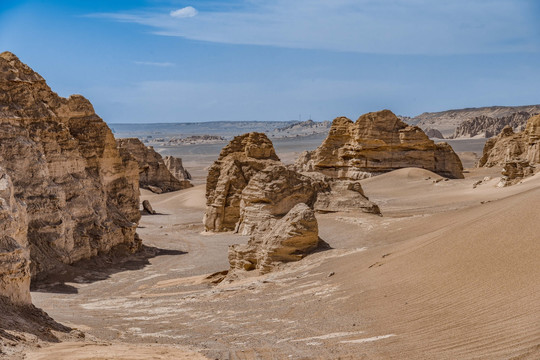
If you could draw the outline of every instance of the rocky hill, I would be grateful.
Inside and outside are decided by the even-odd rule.
[[[450,138],[469,138],[477,136],[488,138],[492,137],[500,133],[506,126],[510,126],[516,133],[524,130],[528,119],[535,114],[527,112],[522,112],[511,113],[511,115],[495,118],[483,115],[475,117],[471,119],[463,121],[456,129]]]
[[[488,140],[485,145],[483,155],[478,164],[479,167],[484,167],[503,166],[501,186],[513,184],[528,176],[533,174],[540,170],[540,115],[536,115],[528,120],[525,131],[515,133],[510,126],[505,127],[499,135]]]
[[[379,112],[364,114],[356,122],[344,117],[336,118],[333,122],[328,136],[316,150],[302,154],[295,164],[297,169],[301,171],[316,171],[335,178],[360,179],[406,167],[417,167],[427,169],[443,176],[454,178],[463,178],[463,168],[460,160],[449,145],[445,143],[436,144],[419,128],[415,126],[408,126],[387,109]]]
[[[310,135],[322,133],[327,133],[331,126],[331,121],[316,122],[309,118],[308,120],[295,123],[282,127],[278,128],[268,134],[273,137],[292,137]]]
[[[423,129],[430,128],[434,128],[439,130],[445,137],[452,135],[457,127],[463,122],[477,117],[484,116],[492,118],[498,118],[510,116],[514,113],[519,112],[525,112],[531,114],[535,114],[540,113],[540,105],[530,105],[526,106],[498,106],[449,110],[440,112],[426,112],[411,119],[406,123],[416,125]]]
[[[135,161],[124,163],[118,151],[113,134],[104,122],[96,115],[90,102],[80,95],[74,95],[67,99],[60,97],[50,89],[43,78],[23,63],[13,53],[5,52],[0,55],[0,164],[12,181],[14,198],[25,203],[28,223],[27,230],[32,272],[34,276],[52,271],[64,264],[68,264],[106,252],[119,245],[135,251],[141,244],[135,233],[140,214],[139,207],[138,172]]]

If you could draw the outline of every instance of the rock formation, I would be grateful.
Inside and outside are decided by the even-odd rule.
[[[157,193],[167,192],[181,190],[192,186],[188,179],[179,179],[173,175],[164,161],[161,155],[154,150],[151,146],[146,146],[137,138],[124,138],[122,139],[117,139],[117,144],[123,159],[129,160],[132,156],[136,160],[139,166],[139,186]]]
[[[164,163],[172,175],[180,181],[182,182],[186,182],[190,185],[192,184],[188,181],[192,179],[191,174],[184,168],[182,163],[182,159],[172,156],[166,156],[164,159]]]
[[[30,296],[30,269],[29,252],[27,246],[27,228],[28,224],[25,206],[20,201],[15,198],[15,192],[10,178],[2,168],[0,168],[0,295],[7,297],[11,302],[27,304],[31,303]]]
[[[345,117],[341,117],[334,119],[328,136],[319,148],[312,152],[303,153],[295,164],[298,171],[317,171],[334,178],[357,180],[401,168],[408,167],[417,167],[426,169],[450,178],[463,178],[463,168],[460,160],[449,145],[445,143],[436,144],[426,136],[422,130],[415,126],[409,126],[401,121],[390,110],[384,110],[379,112],[364,114],[355,123]]]
[[[156,212],[152,207],[149,201],[148,200],[144,200],[142,203],[143,209],[143,213],[149,215],[155,215],[156,213]]]
[[[27,204],[28,225],[27,229],[30,252],[32,275],[48,272],[65,263],[70,263],[108,251],[114,246],[122,245],[134,251],[141,245],[135,233],[140,214],[138,180],[136,162],[123,161],[119,154],[113,134],[104,122],[96,115],[90,102],[80,95],[74,95],[67,99],[60,97],[49,88],[44,79],[8,51],[0,55],[0,164],[12,179],[15,198],[23,201]]]
[[[488,140],[484,146],[483,155],[478,164],[479,167],[484,167],[503,166],[503,185],[509,185],[518,181],[538,171],[538,164],[540,164],[540,115],[536,115],[528,120],[525,130],[515,134],[510,126],[505,127],[499,135]]]
[[[272,142],[262,133],[253,132],[236,137],[227,145],[223,148],[217,160],[209,169],[206,186],[207,209],[203,220],[206,231],[221,231],[234,230],[240,217],[240,204],[242,192],[252,177],[257,173],[270,165],[279,165],[280,161],[275,152]]]
[[[427,127],[424,131],[425,133],[429,138],[433,138],[444,139],[444,137],[440,131],[436,129]]]
[[[322,242],[318,236],[318,225],[312,209],[305,204],[299,203],[292,208],[286,215],[275,223],[270,231],[262,235],[259,234],[251,237],[247,245],[232,245],[229,249],[229,256],[230,268],[229,277],[234,276],[236,270],[245,271],[258,270],[259,274],[267,273],[280,263],[300,260],[304,256],[318,247]]]
[[[521,112],[517,112],[510,115],[497,118],[490,117],[483,115],[464,121],[458,126],[451,137],[452,138],[469,138],[477,136],[481,136],[486,138],[490,138],[498,134],[507,126],[513,129],[513,131],[518,132],[523,131],[528,120],[533,114],[526,112]]]
[[[255,173],[241,193],[240,210],[240,217],[237,224],[237,230],[243,235],[250,235],[256,232],[263,232],[273,227],[274,223],[285,215],[296,205],[300,203],[308,204],[312,209],[320,191],[329,191],[328,185],[322,181],[315,181],[309,177],[288,169],[282,165],[271,165]]]
[[[380,215],[381,213],[379,207],[368,199],[365,195],[361,186],[360,182],[356,181],[326,178],[325,183],[329,184],[329,189],[318,193],[316,202],[313,207],[316,212],[324,213],[335,212],[351,212],[358,211]]]

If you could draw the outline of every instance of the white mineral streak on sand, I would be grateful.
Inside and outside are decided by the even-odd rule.
[[[170,251],[150,259],[138,269],[115,273],[105,280],[89,283],[71,283],[78,293],[33,292],[34,302],[58,321],[83,325],[91,335],[113,342],[110,346],[75,344],[59,344],[29,355],[28,359],[124,359],[120,357],[98,357],[113,354],[134,354],[129,359],[145,359],[164,350],[163,359],[198,359],[197,355],[186,355],[171,346],[178,344],[194,348],[213,359],[483,359],[540,359],[540,174],[509,188],[496,188],[499,169],[472,169],[464,180],[445,180],[423,169],[403,169],[361,181],[366,195],[381,207],[383,217],[360,213],[318,214],[319,234],[334,249],[311,255],[299,262],[285,265],[278,272],[215,287],[204,280],[207,275],[228,268],[227,249],[230,244],[247,242],[247,238],[229,232],[204,237],[201,222],[205,206],[204,185],[173,193],[157,195],[142,190],[142,199],[149,199],[154,209],[162,215],[143,216],[138,231],[146,244]],[[488,176],[492,178],[473,189],[473,183]],[[102,352],[93,357],[73,357],[90,356],[85,348]],[[358,334],[389,334],[364,338]],[[113,344],[118,340],[137,344]]]
[[[363,343],[372,342],[396,336],[395,334],[387,334],[389,335],[384,335],[367,338],[351,340],[345,340],[339,342],[341,343],[357,343],[355,344]]]
[[[147,344],[143,345],[127,344],[96,344],[74,343],[67,342],[56,344],[36,351],[28,352],[25,356],[25,360],[130,360],[148,360],[152,359],[159,360],[203,360],[208,359],[200,354],[175,346],[153,345]]]

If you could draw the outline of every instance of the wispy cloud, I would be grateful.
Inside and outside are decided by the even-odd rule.
[[[190,39],[221,43],[275,46],[281,47],[391,54],[450,54],[524,52],[540,52],[540,44],[537,34],[536,11],[532,11],[534,0],[456,0],[443,2],[428,0],[276,0],[271,2],[244,0],[243,6],[227,10],[203,11],[188,22],[178,21],[177,17],[194,16],[196,9],[188,7],[168,13],[158,11],[97,14],[91,15],[112,19],[116,21],[135,23],[153,28],[153,34],[182,37]]]
[[[197,16],[198,12],[195,8],[191,6],[188,6],[183,8],[176,10],[170,12],[170,16],[174,17],[175,18],[187,18]]]
[[[170,67],[175,66],[175,64],[170,62],[159,62],[141,61],[134,61],[132,62],[138,65],[144,65],[162,67]]]

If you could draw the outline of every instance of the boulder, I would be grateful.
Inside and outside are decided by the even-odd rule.
[[[27,238],[27,229],[28,223],[27,218],[26,209],[23,203],[15,198],[15,191],[10,178],[2,168],[0,168],[0,295],[7,297],[12,303],[27,304],[31,304],[30,291],[30,266],[28,245]]]
[[[90,102],[80,95],[74,95],[66,99],[59,96],[50,89],[43,78],[9,52],[0,53],[0,164],[12,180],[15,198],[27,204],[28,228],[27,226],[32,275],[54,271],[57,267],[107,252],[119,244],[134,251],[140,247],[140,241],[135,233],[140,216],[139,203],[138,170],[135,162],[121,159],[113,134],[103,120],[96,115]]]
[[[257,173],[270,165],[279,165],[280,161],[276,154],[271,141],[262,133],[253,132],[236,137],[227,145],[223,148],[218,158],[210,168],[208,174],[206,188],[207,207],[203,221],[207,231],[222,231],[235,230],[240,217],[240,205],[242,192],[252,177]]]
[[[156,193],[170,192],[185,189],[193,186],[189,180],[184,179],[180,180],[172,174],[161,155],[154,150],[152,146],[146,146],[137,138],[124,138],[115,140],[119,149],[123,159],[128,160],[133,159],[138,163],[139,171],[139,187],[148,189]]]
[[[155,215],[156,213],[154,209],[152,207],[149,201],[148,200],[144,200],[142,203],[143,209],[143,213],[150,215]]]
[[[232,245],[229,249],[229,260],[230,264],[229,279],[233,279],[244,271],[257,270],[256,274],[263,274],[271,271],[281,263],[298,261],[324,243],[318,238],[318,225],[313,211],[307,204],[299,203],[292,208],[284,217],[274,223],[271,230],[262,235],[252,236],[246,245]]]
[[[317,149],[309,153],[303,153],[295,164],[297,171],[317,171],[334,178],[357,180],[379,174],[406,167],[417,167],[426,169],[450,178],[463,178],[463,168],[459,158],[448,144],[444,143],[434,144],[419,127],[406,125],[389,110],[384,110],[377,112],[364,114],[355,123],[345,117],[341,117],[334,119],[328,136]]]

